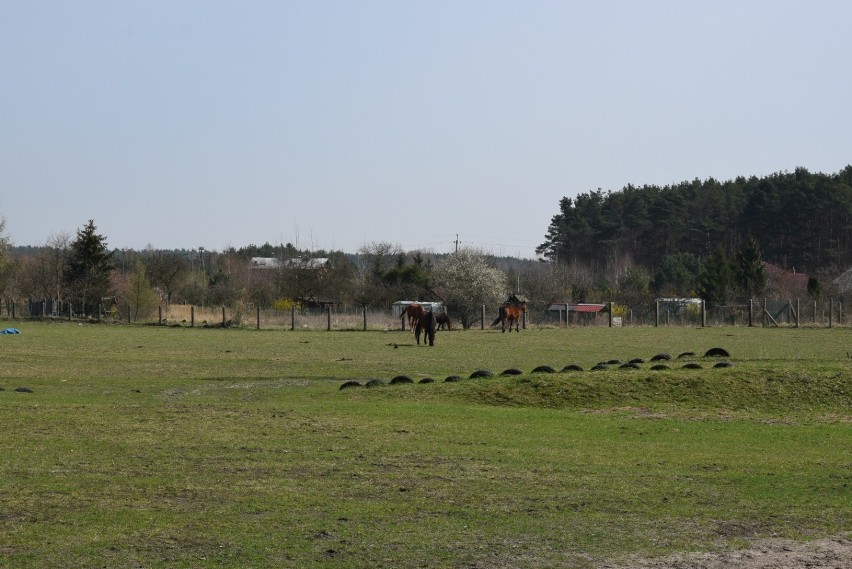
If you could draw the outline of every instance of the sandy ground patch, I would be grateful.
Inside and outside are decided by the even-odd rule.
[[[784,569],[852,569],[852,540],[848,536],[801,543],[789,540],[777,539],[760,540],[747,549],[718,553],[697,553],[681,554],[659,559],[634,559],[623,563],[602,565],[607,569]]]

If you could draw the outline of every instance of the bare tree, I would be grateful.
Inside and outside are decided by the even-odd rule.
[[[10,254],[10,244],[8,236],[5,233],[6,221],[4,217],[0,217],[0,298],[4,295],[7,287],[13,276],[13,261]]]
[[[46,244],[38,248],[34,255],[19,258],[16,273],[17,293],[23,297],[60,300],[65,298],[65,289],[63,277],[63,272],[67,262],[69,251],[70,236],[66,233],[49,236]]]
[[[147,259],[146,272],[153,286],[159,289],[164,296],[167,304],[172,304],[173,295],[184,287],[189,279],[189,263],[184,255],[162,251],[152,252]]]

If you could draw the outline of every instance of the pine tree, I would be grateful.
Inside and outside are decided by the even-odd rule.
[[[698,280],[698,291],[701,298],[708,302],[715,303],[726,303],[732,298],[735,285],[734,273],[732,264],[721,246],[704,261]]]
[[[65,271],[64,278],[69,301],[90,313],[95,310],[102,298],[108,294],[110,287],[110,276],[112,269],[112,254],[108,252],[105,237],[96,233],[95,223],[91,219],[86,226],[77,232],[76,240],[71,244],[71,251]]]
[[[738,252],[736,258],[737,269],[736,273],[739,287],[749,298],[754,298],[763,294],[766,288],[767,282],[767,277],[762,258],[761,250],[758,242],[753,236],[749,235],[748,239]]]

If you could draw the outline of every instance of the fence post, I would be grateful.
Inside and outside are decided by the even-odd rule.
[[[800,311],[801,309],[800,304],[800,300],[798,297],[796,300],[796,314],[795,327],[798,328],[800,327]]]
[[[260,307],[259,304],[256,308],[256,329],[260,331]]]
[[[829,311],[829,323],[828,327],[831,328],[833,327],[833,315],[834,301],[833,296],[830,300]]]
[[[701,302],[702,323],[702,327],[706,327],[707,323],[706,314],[706,302],[703,298]]]
[[[815,325],[817,322],[817,302],[815,299],[813,302],[813,324]]]
[[[291,330],[295,330],[295,306],[291,306]]]
[[[363,330],[366,331],[367,329],[367,310],[366,306],[362,306],[363,318]]]
[[[193,305],[191,305],[191,327],[194,328],[195,324],[195,306]]]
[[[222,307],[222,326],[225,327],[226,317],[226,309],[224,305]]]
[[[484,303],[481,307],[481,329],[484,330],[485,328],[485,307]]]
[[[162,306],[160,305],[158,305],[158,325],[161,326],[162,326]]]
[[[72,319],[73,310],[72,309],[73,306],[71,302],[69,302],[68,305],[68,320],[71,321]]]
[[[132,313],[131,306],[129,303],[127,304],[128,324],[131,323]]]
[[[16,319],[16,304],[13,300],[11,304],[12,318],[13,320]]]
[[[609,305],[609,327],[613,327],[613,322],[614,302],[610,300]]]

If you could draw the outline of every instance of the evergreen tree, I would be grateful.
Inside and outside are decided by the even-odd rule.
[[[95,310],[103,297],[107,295],[110,289],[110,274],[112,270],[112,254],[108,252],[105,237],[96,233],[95,223],[91,219],[86,226],[77,232],[76,240],[72,243],[70,255],[65,269],[64,278],[69,301],[85,310]]]
[[[693,296],[697,287],[697,279],[700,269],[700,260],[691,253],[677,253],[666,256],[663,260],[661,268],[654,277],[653,287],[657,294],[664,296],[679,297],[689,297]]]
[[[763,294],[766,288],[767,282],[767,277],[762,258],[760,247],[756,239],[750,235],[745,243],[738,252],[736,258],[736,274],[739,287],[745,294],[749,298],[754,298]]]
[[[704,262],[698,280],[698,290],[700,297],[709,303],[726,303],[732,298],[735,287],[734,271],[731,262],[720,246]]]

